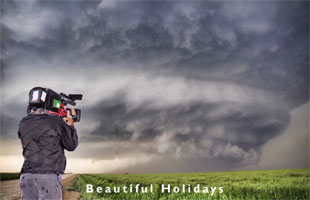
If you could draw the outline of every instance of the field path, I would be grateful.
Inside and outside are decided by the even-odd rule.
[[[14,179],[16,180],[1,181],[0,184],[0,199],[11,200],[19,200],[21,192],[19,186],[19,179]],[[79,192],[69,191],[64,190],[69,187],[71,182],[75,177],[77,175],[73,174],[66,174],[64,175],[63,176],[63,199],[66,200],[74,200],[78,199],[79,195]]]
[[[1,181],[0,184],[0,199],[11,200],[16,200],[20,199],[20,192],[19,183],[19,179],[15,179],[13,180]]]
[[[62,193],[63,200],[77,200],[80,195],[80,193],[75,191],[68,191],[65,189],[70,188],[70,184],[72,181],[72,180],[78,175],[74,174],[73,175],[64,179],[62,183],[63,184]]]

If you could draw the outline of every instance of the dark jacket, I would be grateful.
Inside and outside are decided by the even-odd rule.
[[[23,148],[24,163],[21,172],[22,173],[50,174],[52,173],[57,174],[63,174],[66,166],[66,158],[64,153],[64,149],[69,151],[73,151],[77,147],[78,143],[78,137],[75,128],[66,124],[60,117],[56,115],[44,114],[30,114],[22,119],[19,124],[18,136],[21,140]]]

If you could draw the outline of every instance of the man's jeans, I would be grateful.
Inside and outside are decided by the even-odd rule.
[[[62,198],[62,177],[61,175],[53,174],[35,174],[25,173],[20,176],[20,177],[21,199],[28,200],[46,200],[61,200]]]

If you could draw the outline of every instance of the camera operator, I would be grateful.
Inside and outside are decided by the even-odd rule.
[[[19,124],[18,136],[21,140],[23,150],[24,162],[21,171],[20,182],[20,186],[22,193],[21,199],[54,199],[62,199],[62,174],[64,173],[66,165],[66,159],[64,149],[71,151],[75,150],[78,145],[78,138],[76,130],[74,127],[74,121],[69,111],[66,110],[62,104],[59,110],[59,115],[52,112],[41,106],[34,106],[29,104],[28,111],[28,115],[21,120]],[[71,113],[75,116],[75,111],[72,107]],[[46,88],[40,88],[46,91],[49,90]],[[67,116],[63,118],[59,116]]]

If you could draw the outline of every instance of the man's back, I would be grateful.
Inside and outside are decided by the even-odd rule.
[[[56,115],[46,114],[30,114],[22,119],[19,125],[18,135],[21,140],[23,148],[24,163],[22,168],[21,173],[46,174],[60,174],[64,173],[65,168],[66,164],[66,158],[64,154],[64,149],[72,151],[77,147],[78,143],[78,139],[75,128],[66,124],[60,117]]]

